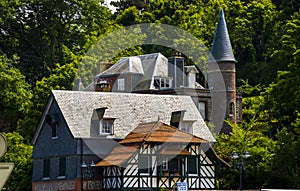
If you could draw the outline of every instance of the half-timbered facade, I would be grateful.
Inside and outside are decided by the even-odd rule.
[[[158,190],[161,188],[172,189],[177,186],[177,182],[187,182],[189,190],[210,189],[215,188],[215,173],[216,165],[222,162],[217,156],[210,146],[208,141],[183,131],[178,130],[178,128],[159,122],[153,122],[151,123],[142,123],[121,141],[119,146],[114,149],[105,159],[101,161],[96,165],[103,168],[103,190]]]

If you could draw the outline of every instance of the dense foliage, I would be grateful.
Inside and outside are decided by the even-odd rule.
[[[194,35],[209,48],[211,46],[220,8],[224,9],[228,28],[235,56],[238,61],[237,66],[237,72],[238,84],[244,92],[243,107],[243,124],[239,125],[231,124],[233,130],[231,135],[223,135],[218,138],[216,149],[222,158],[234,166],[234,162],[229,157],[233,151],[242,152],[246,149],[253,155],[248,160],[245,172],[245,187],[250,188],[272,187],[277,188],[299,188],[299,157],[300,143],[299,136],[300,116],[299,112],[300,104],[300,36],[300,3],[296,0],[200,0],[141,0],[137,1],[123,0],[114,3],[118,8],[116,13],[112,14],[103,4],[102,0],[2,0],[0,4],[0,82],[2,89],[0,93],[0,132],[7,132],[6,136],[10,144],[10,149],[22,156],[30,157],[30,146],[24,144],[29,143],[48,98],[51,89],[71,89],[79,84],[72,84],[82,58],[95,43],[112,32],[125,26],[142,23],[161,23],[177,26]],[[26,186],[30,185],[30,159],[22,161],[13,161],[18,164],[14,172],[16,178],[10,180],[8,184],[13,190],[30,190]],[[238,188],[237,181],[238,172],[233,168],[221,169],[218,179],[221,188]],[[144,45],[133,47],[115,55],[115,59],[125,55],[156,52],[161,52],[169,56],[170,50],[160,46]],[[96,58],[90,53],[89,62],[98,62]],[[4,158],[5,161],[12,161],[9,152]],[[20,180],[17,173],[22,173],[25,178]],[[128,41],[137,40],[128,35]],[[12,186],[19,185],[18,189]]]
[[[31,186],[30,181],[31,183],[32,165],[32,146],[28,145],[25,141],[24,138],[17,133],[13,132],[15,133],[3,133],[4,136],[7,142],[7,144],[8,148],[6,153],[0,160],[2,162],[7,162],[14,163],[14,167],[13,171],[6,184],[5,185],[6,190],[23,191],[29,191],[31,190]]]

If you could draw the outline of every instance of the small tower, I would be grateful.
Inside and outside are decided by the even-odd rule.
[[[236,121],[236,110],[237,106],[236,99],[236,70],[235,65],[237,62],[235,59],[233,52],[225,19],[223,10],[221,9],[219,18],[217,26],[214,37],[213,44],[211,49],[209,58],[207,62],[208,64],[208,81],[215,86],[219,86],[219,84],[223,82],[216,81],[217,73],[221,73],[223,78],[226,93],[226,108],[225,119],[229,119],[235,123]],[[225,133],[230,131],[230,128],[225,123],[220,131]]]

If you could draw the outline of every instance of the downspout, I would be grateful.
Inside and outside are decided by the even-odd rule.
[[[81,166],[82,163],[83,165],[83,141],[81,137],[80,142],[80,164],[79,165],[80,169],[81,183],[81,191],[83,191],[83,174]]]

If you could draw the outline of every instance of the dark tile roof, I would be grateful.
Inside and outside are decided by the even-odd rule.
[[[208,61],[208,62],[221,61],[228,61],[237,62],[235,59],[232,49],[232,48],[228,31],[223,10],[221,9],[217,27],[216,30],[214,38],[213,43]]]

